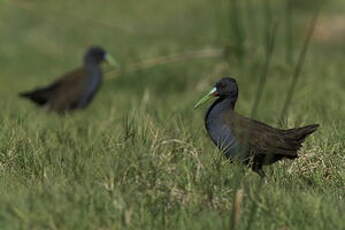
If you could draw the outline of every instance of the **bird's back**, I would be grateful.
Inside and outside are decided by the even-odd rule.
[[[92,75],[84,68],[80,68],[67,73],[57,80],[51,84],[46,87],[39,88],[29,92],[22,93],[20,95],[29,99],[40,106],[45,106],[48,110],[55,111],[60,113],[75,109],[82,108],[86,107],[91,101],[99,86],[101,82],[101,70],[97,71]]]

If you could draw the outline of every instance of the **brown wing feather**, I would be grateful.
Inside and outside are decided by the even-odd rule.
[[[299,142],[297,145],[288,141],[281,133],[282,130],[274,128],[261,122],[250,119],[242,116],[232,111],[232,115],[227,117],[226,121],[231,127],[234,132],[236,138],[240,145],[247,145],[251,153],[255,155],[259,154],[268,155],[281,155],[292,158],[297,157],[297,149],[301,146]]]
[[[55,84],[58,84],[58,87],[54,90],[53,94],[52,99],[49,104],[49,109],[59,112],[63,112],[69,109],[72,109],[78,102],[83,93],[86,75],[85,71],[82,67],[66,74],[56,81]]]

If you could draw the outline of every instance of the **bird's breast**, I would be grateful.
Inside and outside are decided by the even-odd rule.
[[[86,106],[90,101],[96,92],[98,88],[101,83],[101,76],[102,74],[100,70],[96,69],[87,71],[87,76],[88,74],[85,84],[85,88],[82,97],[80,101],[79,106],[82,107]]]
[[[225,121],[224,119],[224,115],[222,112],[210,111],[207,116],[206,119],[206,128],[209,135],[212,140],[219,149],[222,150],[227,157],[232,158],[236,151],[238,145],[236,139],[232,130]]]

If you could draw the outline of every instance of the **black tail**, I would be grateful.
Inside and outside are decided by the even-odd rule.
[[[38,105],[41,106],[45,105],[48,102],[58,85],[56,84],[54,84],[44,88],[39,88],[35,90],[28,92],[24,92],[19,94],[19,96],[30,99],[32,101]]]
[[[30,99],[33,102],[40,106],[44,106],[50,99],[54,94],[54,93],[59,86],[59,83],[57,82],[54,83],[46,87],[40,88],[33,90],[34,91],[20,93],[19,96]]]
[[[287,138],[295,141],[296,142],[301,144],[307,136],[311,134],[316,131],[319,126],[318,124],[314,124],[303,127],[286,130],[284,130],[284,133]]]
[[[48,101],[48,99],[45,94],[38,91],[31,91],[33,92],[28,92],[20,93],[19,96],[30,99],[33,102],[40,106],[41,106],[45,105]]]

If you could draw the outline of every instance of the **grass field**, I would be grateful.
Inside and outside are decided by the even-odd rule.
[[[290,0],[291,6],[285,1],[221,1],[189,0],[163,1],[155,0],[129,1],[37,1],[12,0],[0,2],[0,69],[0,229],[270,229],[278,230],[307,229],[345,229],[345,77],[344,53],[345,25],[345,16],[345,5],[343,0],[328,1],[321,9],[314,35],[311,40],[286,116],[281,120],[281,114],[312,19],[318,7],[315,1]],[[237,111],[250,117],[260,89],[262,96],[254,114],[255,118],[277,127],[289,128],[314,123],[320,123],[320,129],[306,140],[298,160],[281,162],[265,168],[269,182],[264,184],[256,174],[239,165],[229,164],[209,139],[204,128],[203,118],[206,107],[193,111],[193,104],[220,78],[227,75],[235,77],[238,81],[240,89]],[[85,49],[92,44],[102,45],[122,64],[119,72],[106,73],[103,87],[92,104],[85,110],[64,117],[48,114],[18,97],[18,92],[47,84],[64,72],[79,66]],[[224,56],[183,59],[185,52],[225,48]],[[154,65],[134,70],[129,68],[133,63],[154,59]],[[174,62],[162,64],[157,57],[181,54]]]

